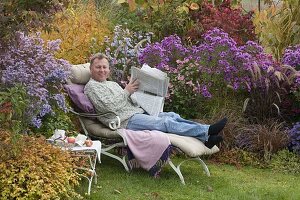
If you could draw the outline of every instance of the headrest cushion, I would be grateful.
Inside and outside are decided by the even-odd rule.
[[[72,65],[71,70],[71,75],[70,79],[72,83],[78,84],[82,84],[85,85],[89,80],[91,75],[90,74],[90,63],[84,63],[86,64]]]

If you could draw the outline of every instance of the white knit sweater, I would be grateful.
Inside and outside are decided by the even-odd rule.
[[[84,88],[84,92],[88,97],[92,103],[96,110],[97,114],[103,114],[109,112],[113,112],[115,115],[107,115],[99,117],[98,116],[98,120],[107,126],[111,122],[116,120],[116,115],[120,117],[121,123],[121,128],[126,128],[128,121],[130,117],[137,113],[144,113],[144,110],[136,105],[133,104],[130,98],[130,95],[128,91],[121,88],[116,82],[110,81],[106,81],[100,82],[95,80],[91,78]]]

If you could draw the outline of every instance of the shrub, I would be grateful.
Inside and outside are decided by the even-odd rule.
[[[22,0],[12,1],[4,0],[0,2],[0,22],[1,20],[0,27],[0,43],[10,40],[14,35],[18,31],[27,33],[36,30],[41,27],[48,30],[52,28],[51,24],[51,20],[52,20],[56,12],[61,11],[69,2],[69,0],[49,0],[45,2],[38,0]]]
[[[253,21],[255,26],[255,31],[257,34],[260,42],[265,48],[268,53],[272,53],[277,60],[280,60],[283,54],[285,49],[289,46],[296,45],[300,43],[300,33],[299,29],[300,21],[299,9],[300,3],[299,1],[290,0],[281,1],[281,5],[273,5],[266,9],[260,12],[258,10],[256,13]]]
[[[180,36],[183,36],[189,28],[191,24],[191,21],[187,13],[182,12],[178,9],[182,4],[183,1],[179,0],[165,1],[150,1],[140,0],[138,1],[128,1],[128,3],[125,1],[120,1],[122,6],[127,8],[127,11],[129,8],[129,13],[123,16],[131,29],[136,30],[142,30],[146,32],[150,31],[154,33],[154,38],[156,41],[161,39],[172,34],[176,34]]]
[[[183,45],[181,39],[175,35],[171,35],[171,36],[164,38],[160,43],[156,42],[157,43],[147,45],[142,51],[139,56],[139,63],[146,63],[151,66],[156,67],[168,73],[168,75],[170,78],[169,93],[167,97],[167,101],[165,106],[165,110],[172,110],[180,114],[184,117],[195,117],[198,111],[196,107],[195,100],[198,98],[197,95],[200,91],[192,81],[198,78],[198,65],[195,65],[189,58],[189,52],[188,48]],[[185,77],[186,73],[190,75],[190,76]],[[183,60],[182,62],[179,60]]]
[[[300,121],[300,98],[299,98],[300,91],[296,91],[296,92],[291,93],[283,97],[282,97],[280,105],[280,112],[283,118],[289,123],[293,123],[299,121]]]
[[[78,64],[85,63],[89,61],[89,57],[93,54],[99,49],[99,45],[103,40],[104,36],[110,34],[110,29],[109,31],[110,24],[105,18],[101,18],[101,13],[97,9],[95,5],[94,1],[88,1],[88,3],[78,3],[67,9],[62,13],[57,14],[52,24],[56,27],[56,31],[49,32],[44,32],[41,37],[46,40],[53,40],[60,39],[62,42],[60,51],[56,53],[56,57],[65,59],[74,64]]]
[[[288,132],[290,140],[290,145],[289,145],[292,150],[297,153],[300,154],[300,122],[296,122],[290,130],[288,130]]]
[[[198,98],[201,100],[218,96],[223,97],[222,92],[228,93],[228,89],[222,89],[229,87],[236,91],[248,92],[251,97],[251,102],[255,102],[249,108],[254,108],[254,111],[249,112],[248,116],[256,117],[263,113],[263,118],[273,116],[271,113],[277,113],[276,107],[271,99],[281,94],[286,94],[289,89],[290,84],[290,80],[296,79],[297,72],[283,67],[274,61],[271,56],[263,52],[263,48],[254,42],[248,41],[244,46],[237,46],[236,42],[226,33],[219,29],[213,29],[203,34],[204,42],[192,47],[187,47],[183,45],[179,37],[172,35],[163,39],[160,43],[156,43],[146,46],[140,54],[139,59],[141,63],[146,63],[161,69],[167,72],[171,78],[170,95],[168,99],[174,105],[178,105],[178,107],[185,107],[192,101],[194,105]],[[192,110],[187,109],[187,113],[193,113]],[[265,109],[261,110],[264,105]]]
[[[299,44],[295,46],[291,46],[285,49],[282,59],[282,63],[289,66],[293,67],[289,69],[292,71],[288,72],[288,73],[292,74],[292,79],[290,79],[290,81],[292,85],[292,91],[298,91],[299,93],[300,85],[300,74],[299,76],[300,68],[300,44]],[[297,95],[296,96],[297,98]],[[300,102],[300,99],[299,100]]]
[[[292,122],[299,121],[300,119],[300,76],[298,76],[293,79],[295,80],[290,80],[291,82],[291,93],[284,97],[281,104],[282,109],[282,113],[287,120]],[[292,67],[292,69],[296,70],[299,72],[293,73],[294,75],[299,74],[300,66],[300,45],[295,45],[297,46],[291,46],[285,49],[284,53],[282,57],[281,62],[284,64]]]
[[[150,43],[151,41],[152,33],[148,33],[136,32],[132,31],[125,27],[121,25],[117,25],[114,29],[113,38],[110,38],[106,36],[103,44],[103,48],[106,54],[110,61],[112,79],[122,84],[123,81],[127,81],[129,73],[130,67],[140,67],[137,58],[140,51],[144,44],[145,43]]]
[[[288,136],[287,131],[284,130],[284,124],[276,121],[272,121],[268,120],[263,124],[256,124],[248,125],[239,129],[239,133],[236,137],[236,146],[244,150],[252,152],[257,153],[266,161],[269,161],[271,154],[279,151],[286,147],[288,143]]]
[[[25,87],[20,84],[16,84],[14,87],[10,88],[0,88],[0,109],[1,107],[0,116],[1,116],[0,121],[2,125],[2,128],[10,129],[13,133],[19,133],[24,132],[27,130],[26,109],[28,105],[30,102]]]
[[[228,150],[228,149],[232,149],[236,147],[236,136],[241,133],[240,132],[239,130],[240,128],[248,126],[248,124],[247,119],[243,118],[241,111],[241,105],[237,104],[241,102],[237,102],[234,105],[234,103],[234,98],[232,98],[227,100],[231,102],[229,103],[233,103],[228,106],[230,108],[224,108],[225,106],[221,107],[223,108],[216,109],[207,124],[212,124],[227,116],[228,120],[228,121],[225,127],[220,134],[223,136],[224,140],[222,143],[221,149]]]
[[[20,136],[18,143],[19,154],[12,154],[11,148],[12,144],[11,138],[9,137],[10,133],[0,130],[0,168],[3,170],[0,175],[0,195],[1,199],[73,199],[80,196],[75,192],[74,187],[79,184],[79,176],[74,168],[73,159],[68,152],[63,151],[59,148],[54,147],[46,143],[44,138],[37,138],[26,136]]]
[[[265,163],[261,160],[259,158],[256,153],[251,152],[243,150],[238,148],[226,149],[223,148],[221,151],[223,152],[221,153],[215,154],[212,156],[212,160],[217,162],[227,164],[234,165],[238,168],[240,168],[243,166],[248,166],[265,167]]]
[[[20,32],[17,41],[9,47],[5,54],[0,55],[0,65],[6,66],[1,79],[3,84],[4,90],[15,87],[20,84],[26,91],[26,97],[24,97],[28,103],[24,109],[24,111],[21,116],[18,116],[18,120],[22,121],[26,125],[31,125],[38,128],[42,125],[42,118],[46,115],[55,115],[55,109],[61,109],[66,111],[65,95],[62,93],[64,84],[69,74],[69,63],[64,60],[54,58],[54,54],[59,48],[59,40],[54,41],[50,41],[45,45],[43,40],[39,37],[39,33],[30,37]],[[7,103],[14,100],[12,99],[6,98]]]
[[[55,114],[56,115],[47,115],[43,117],[43,122],[40,128],[39,129],[35,128],[32,129],[34,132],[41,133],[47,138],[48,138],[53,135],[53,134],[56,129],[69,130],[77,130],[74,124],[72,116],[69,116],[69,114],[64,112],[64,111],[57,109],[54,110]]]
[[[300,172],[300,159],[299,155],[296,154],[285,149],[278,152],[272,157],[270,165],[271,169],[277,172],[286,173],[290,173],[299,174]]]
[[[282,63],[288,65],[292,66],[293,67],[297,70],[300,70],[300,44],[299,44],[295,46],[291,46],[285,49],[282,58]],[[299,81],[300,83],[300,80],[298,80]]]
[[[251,81],[250,75],[251,70],[254,70],[254,60],[258,58],[258,54],[262,53],[262,48],[250,41],[246,46],[241,47],[237,47],[233,39],[221,30],[217,29],[213,29],[204,35],[204,41],[202,44],[188,48],[182,44],[180,38],[176,36],[171,36],[167,37],[159,43],[148,45],[142,52],[139,58],[141,63],[148,63],[171,73],[181,74],[181,68],[188,70],[194,66],[196,67],[196,74],[191,72],[191,75],[181,78],[186,82],[191,81],[184,78],[194,78],[197,80],[193,80],[193,84],[196,88],[196,81],[201,81],[205,82],[204,89],[205,87],[208,92],[214,81],[208,82],[215,77],[220,77],[227,82],[222,82],[229,84],[236,90],[241,87],[246,88],[250,91],[254,85]],[[261,62],[262,68],[266,68],[273,62],[267,56],[262,54],[259,58]],[[203,96],[211,96],[211,95],[203,92]]]
[[[185,37],[189,38],[195,43],[202,40],[201,35],[207,31],[217,27],[224,30],[232,38],[236,41],[238,45],[242,45],[250,40],[252,41],[256,39],[256,36],[254,32],[254,27],[252,19],[253,12],[244,13],[241,7],[235,6],[233,9],[230,0],[225,0],[220,4],[215,6],[207,1],[205,1],[201,4],[200,9],[190,12],[191,18],[195,23],[192,27],[187,33]]]

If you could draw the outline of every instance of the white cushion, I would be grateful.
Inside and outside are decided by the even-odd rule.
[[[168,136],[170,140],[171,144],[179,148],[186,154],[191,157],[195,157],[205,155],[209,155],[215,153],[219,151],[219,148],[216,146],[210,149],[205,146],[204,143],[197,139],[192,137],[176,135],[177,134],[171,134],[167,133]]]
[[[71,70],[71,82],[73,83],[86,85],[85,84],[89,81],[90,77],[90,63],[84,63],[86,64],[72,65]]]

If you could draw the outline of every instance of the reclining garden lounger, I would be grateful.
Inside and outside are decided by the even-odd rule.
[[[119,133],[117,129],[119,124],[111,124],[111,129],[106,127],[99,122],[96,118],[97,114],[94,114],[94,109],[91,103],[88,99],[83,92],[84,86],[88,81],[90,77],[89,63],[79,65],[73,65],[71,69],[71,79],[69,83],[65,87],[70,97],[74,104],[82,111],[76,112],[76,110],[70,110],[79,117],[80,123],[85,134],[93,138],[96,138],[100,140],[102,144],[102,148],[101,153],[105,155],[115,159],[122,163],[126,171],[130,171],[126,161],[126,156],[118,156],[111,151],[119,147],[126,147],[126,142],[122,136]],[[183,153],[189,157],[189,158],[179,163],[176,167],[170,158],[168,162],[172,167],[179,177],[182,183],[185,184],[185,182],[182,174],[180,168],[183,163],[189,160],[195,160],[199,162],[202,166],[207,176],[211,176],[207,166],[204,162],[200,157],[204,155],[210,155],[219,151],[219,147],[215,146],[211,149],[207,148],[202,142],[197,139],[191,137],[175,135],[176,134],[165,133],[169,135],[168,136],[172,145],[180,149]]]

